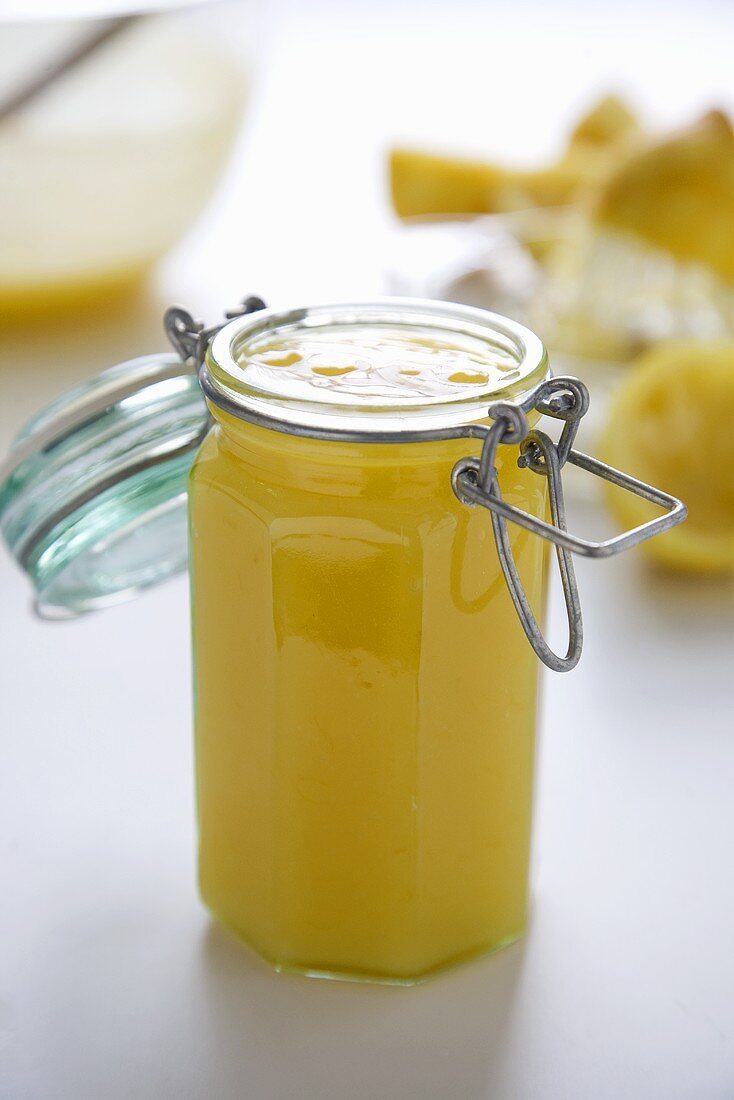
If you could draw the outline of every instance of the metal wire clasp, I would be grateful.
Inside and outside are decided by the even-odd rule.
[[[242,300],[236,308],[225,313],[226,320],[208,328],[203,322],[196,320],[190,312],[179,306],[172,306],[167,309],[164,316],[164,328],[171,344],[184,362],[191,362],[198,368],[202,365],[209,342],[224,324],[231,320],[266,308],[262,298],[252,295]]]
[[[528,429],[527,416],[520,406],[505,402],[490,406],[489,413],[494,422],[488,429],[480,457],[467,457],[457,462],[452,474],[453,491],[464,503],[486,507],[490,512],[498,555],[508,588],[525,633],[539,658],[553,671],[568,671],[575,667],[581,656],[583,637],[582,615],[572,556],[574,552],[593,558],[608,557],[669,529],[686,519],[687,509],[679,499],[591,457],[574,450],[572,445],[581,419],[589,405],[588,390],[580,380],[569,377],[557,377],[544,383],[537,396],[534,407],[543,414],[565,421],[563,431],[556,445],[544,431]],[[587,540],[567,532],[561,470],[567,461],[666,509],[666,513],[610,539],[598,542]],[[514,559],[507,526],[508,519],[553,543],[560,571],[569,629],[568,647],[565,656],[559,656],[548,645],[531,608]],[[507,503],[502,497],[496,465],[496,455],[499,444],[520,444],[518,464],[546,477],[548,482],[552,523],[547,522]]]

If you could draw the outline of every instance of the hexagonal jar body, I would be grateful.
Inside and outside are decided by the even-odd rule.
[[[196,697],[196,743],[200,884],[203,898],[212,911],[278,969],[337,977],[410,984],[445,966],[504,945],[521,935],[526,920],[538,663],[517,620],[498,561],[488,511],[462,504],[451,487],[452,466],[473,449],[466,439],[386,442],[309,438],[255,425],[212,405],[216,422],[193,468],[189,488]],[[545,516],[545,479],[517,466],[517,449],[503,446],[499,476],[505,498],[534,515]],[[517,527],[511,535],[516,559],[532,605],[539,614],[543,599],[544,543]]]

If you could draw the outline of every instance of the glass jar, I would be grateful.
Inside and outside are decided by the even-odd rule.
[[[408,982],[468,955],[491,950],[518,937],[525,924],[538,663],[523,636],[494,550],[488,516],[467,508],[452,491],[450,471],[467,452],[464,438],[405,443],[307,438],[258,426],[223,410],[211,401],[215,425],[195,461],[189,487],[201,890],[212,911],[280,968]],[[467,327],[466,313],[446,306],[415,314],[388,307],[311,310],[301,319],[247,319],[222,332],[213,342],[208,369],[221,385],[242,390],[242,363],[264,326],[271,337],[306,326],[332,334],[351,323],[409,326],[444,340],[454,325]],[[302,399],[299,410],[278,409],[319,426],[355,421],[388,432],[466,418],[461,384],[456,399],[389,407],[370,406],[359,394],[345,394],[343,406]],[[512,363],[491,398],[505,397],[548,371],[539,340],[482,321],[475,330]],[[508,447],[498,470],[505,498],[540,518],[545,515],[546,485]],[[539,613],[543,600],[543,543],[517,527],[512,546],[532,604]],[[486,414],[487,393],[474,413]]]
[[[179,309],[170,312],[169,329],[189,371],[168,357],[131,363],[57,403],[20,438],[0,479],[0,523],[7,542],[34,580],[43,609],[77,611],[103,604],[180,568],[183,474],[197,451],[188,485],[193,628],[200,885],[207,906],[279,970],[407,984],[466,958],[496,949],[520,936],[526,921],[538,673],[537,652],[551,667],[570,668],[579,660],[581,627],[570,551],[603,556],[683,519],[683,505],[570,449],[585,404],[583,388],[570,379],[551,381],[543,344],[524,327],[480,310],[438,303],[389,300],[279,312],[250,299],[245,312],[218,330],[205,330]],[[605,544],[588,543],[565,531],[559,470],[566,460],[619,482],[669,509],[669,514]],[[569,614],[569,651],[564,659],[551,654],[540,633],[545,585],[545,543],[533,533],[555,541]],[[446,372],[455,344],[487,364],[485,370]],[[542,412],[566,421],[559,445],[533,426]],[[372,363],[367,351],[384,338],[401,344],[390,365]],[[416,349],[436,365],[417,373],[404,365]],[[193,403],[197,367],[208,410]],[[479,439],[481,456],[467,457],[469,442]],[[316,345],[329,351],[325,361],[309,353]]]

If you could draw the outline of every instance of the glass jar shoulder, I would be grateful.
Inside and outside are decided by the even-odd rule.
[[[345,510],[354,505],[361,510],[372,504],[400,510],[416,506],[428,511],[462,511],[466,508],[454,495],[451,483],[451,471],[458,460],[481,450],[479,440],[463,439],[402,443],[344,442],[316,440],[265,429],[218,414],[218,419],[200,451],[191,474],[191,490],[194,495],[205,487],[235,499],[286,503],[291,508],[300,500],[305,508],[313,507],[317,499],[335,501]],[[503,448],[497,462],[503,490],[513,496],[533,495],[537,476],[517,466],[517,448]]]

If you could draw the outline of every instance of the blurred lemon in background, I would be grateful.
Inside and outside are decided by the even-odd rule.
[[[556,163],[536,169],[518,169],[507,166],[398,148],[391,152],[389,165],[391,192],[396,213],[402,217],[464,213],[502,213],[537,207],[555,207],[577,202],[584,204],[628,149],[637,147],[643,140],[643,132],[635,113],[618,97],[609,94],[598,101],[576,126],[570,137],[567,150]]]
[[[606,95],[590,107],[573,129],[558,161],[531,171],[398,148],[392,151],[389,164],[393,206],[400,217],[493,214],[542,267],[530,300],[526,293],[509,312],[542,333],[551,350],[587,360],[624,363],[661,339],[734,339],[734,128],[724,112],[712,109],[689,126],[670,134],[652,132],[620,96]],[[453,278],[444,296],[464,302],[465,287],[471,287],[472,303],[495,309],[491,282],[485,280],[485,299],[478,302],[474,256],[467,255],[466,267],[472,279]],[[421,233],[421,226],[408,223],[408,232]],[[485,229],[477,223],[478,237]]]
[[[624,162],[606,183],[595,214],[598,223],[631,234],[667,251],[679,260],[706,265],[728,283],[734,281],[734,130],[730,121],[721,111],[712,110],[685,130],[655,143]]]
[[[549,304],[555,321],[555,345],[579,355],[625,361],[662,339],[691,339],[716,340],[734,337],[734,129],[724,113],[714,110],[673,135],[649,136],[643,145],[627,149],[601,182],[589,211],[588,223],[575,238],[562,243],[550,259],[547,284]]]
[[[681,498],[689,508],[688,521],[661,537],[642,544],[645,552],[664,565],[691,572],[715,573],[734,572],[734,437],[731,426],[734,421],[734,342],[675,341],[661,344],[647,351],[634,363],[617,390],[610,407],[607,426],[600,445],[604,461]],[[650,504],[614,486],[607,486],[610,504],[621,524],[628,528],[644,522],[654,513]]]

